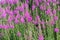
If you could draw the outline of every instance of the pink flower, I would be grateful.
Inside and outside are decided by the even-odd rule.
[[[30,14],[27,10],[24,15],[25,17],[29,17],[30,15]]]
[[[50,24],[53,26],[55,23],[56,22],[52,19],[51,21],[50,19]]]
[[[20,14],[18,13],[17,12],[16,18],[20,18]]]
[[[7,25],[3,25],[3,29],[8,29],[10,27]]]
[[[53,13],[54,14],[56,14],[56,10],[54,8]]]
[[[5,10],[3,10],[2,15],[3,18],[7,17],[5,16],[7,15]]]
[[[6,0],[0,0],[0,4],[4,5],[5,3],[6,5]]]
[[[52,2],[56,3],[57,0],[52,0]]]
[[[1,6],[0,8],[0,12],[3,12],[3,8]]]
[[[14,18],[13,15],[9,15],[8,22],[13,22],[11,21],[15,19]]]
[[[13,4],[13,0],[7,0],[5,1],[9,4]]]
[[[58,10],[60,11],[60,6],[58,6]]]
[[[39,35],[38,40],[44,40],[44,37],[41,35]]]
[[[14,24],[13,26],[11,23],[9,27],[13,29],[14,28]]]
[[[18,0],[13,0],[13,3],[16,4],[20,1]]]
[[[40,5],[40,9],[42,10],[46,10],[46,6],[44,5]]]
[[[43,20],[39,23],[44,24],[45,24],[44,20]]]
[[[25,21],[23,15],[20,20],[23,24]]]
[[[48,2],[52,2],[52,0],[47,0]]]
[[[40,5],[40,9],[43,10],[43,5]]]
[[[51,9],[49,8],[45,11],[46,15],[49,15],[51,13]]]
[[[35,9],[35,5],[33,4],[32,6],[32,10],[34,10]]]
[[[17,24],[19,23],[19,21],[16,17],[14,22]]]
[[[27,9],[28,8],[28,4],[26,3],[25,2],[24,7]]]
[[[1,25],[0,23],[0,29],[4,28],[3,27],[2,23]]]
[[[43,0],[44,2],[46,2],[46,0]],[[41,0],[42,1],[42,0]]]
[[[18,6],[19,11],[24,12],[24,2],[19,8]]]
[[[52,11],[49,15],[52,17],[53,15]]]
[[[41,18],[37,15],[36,18],[37,21]]]
[[[17,35],[19,38],[21,35],[21,34],[18,30]]]
[[[46,2],[46,5],[49,6],[51,4],[48,2]]]
[[[37,0],[41,3],[43,1],[41,0]]]
[[[27,19],[28,22],[31,22],[32,20],[32,16],[28,16]]]
[[[19,2],[18,0],[7,0],[5,1],[9,4],[15,4]]]
[[[40,18],[38,14],[36,17],[36,22],[39,23],[40,23]]]
[[[37,6],[39,6],[39,1],[38,0],[34,0]]]
[[[45,23],[43,19],[40,23],[41,23],[43,28],[45,29]]]
[[[38,24],[37,20],[33,21],[35,20],[31,21],[34,23],[32,24]]]
[[[58,16],[54,16],[54,19],[55,21],[58,20]]]
[[[59,28],[55,28],[54,30],[55,32],[59,32]]]
[[[29,3],[29,0],[26,0],[26,3]]]

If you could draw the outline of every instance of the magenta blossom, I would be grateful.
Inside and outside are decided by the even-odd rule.
[[[38,40],[44,40],[44,39],[43,35],[39,35]]]
[[[45,24],[44,20],[43,20],[39,23],[44,24]]]
[[[52,19],[51,21],[50,19],[50,24],[53,26],[55,23],[56,22]]]
[[[29,3],[29,0],[26,0],[26,3]]]
[[[18,30],[17,35],[19,38],[21,35],[21,34]]]
[[[5,3],[6,5],[6,0],[0,0],[0,4],[4,5]]]
[[[55,28],[54,30],[55,32],[59,32],[59,28]]]
[[[49,15],[51,13],[51,9],[49,8],[45,11],[46,15]]]
[[[16,17],[14,22],[17,24],[19,23],[19,21]]]
[[[3,29],[8,29],[10,27],[7,25],[3,25]]]
[[[40,5],[40,9],[42,10],[46,10],[46,6],[44,5]]]
[[[54,19],[55,21],[58,20],[58,16],[54,16]]]
[[[24,15],[25,17],[29,17],[30,15],[30,14],[27,10]]]
[[[5,10],[3,10],[2,15],[2,16],[4,19],[7,15]]]
[[[28,22],[31,22],[32,20],[32,16],[28,16],[27,19]]]
[[[21,20],[20,18],[21,23],[25,23],[24,17],[22,15]]]
[[[37,0],[32,0],[35,1],[36,5],[39,6],[39,1]]]
[[[56,14],[56,10],[54,8],[53,13],[54,14]]]
[[[32,6],[32,10],[34,10],[35,9],[35,5],[33,4]]]
[[[12,28],[13,30],[14,26],[15,25],[10,24],[9,28]]]
[[[0,23],[0,29],[4,28],[3,27],[2,23],[1,25]]]

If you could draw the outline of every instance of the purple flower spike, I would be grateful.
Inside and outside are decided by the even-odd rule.
[[[41,3],[43,1],[41,0],[37,0]]]
[[[59,28],[55,28],[54,30],[55,32],[59,32]]]
[[[58,6],[58,11],[60,11],[60,6]]]
[[[5,3],[6,5],[6,0],[0,0],[0,4],[4,5]]]
[[[32,10],[34,10],[35,9],[35,5],[33,4],[32,6]]]
[[[25,17],[29,17],[30,15],[30,14],[27,10],[24,15]]]
[[[10,27],[7,25],[3,25],[3,29],[8,29]]]
[[[18,13],[17,12],[16,18],[20,18],[20,14]]]
[[[16,4],[20,1],[18,0],[13,0],[13,3]]]
[[[49,15],[51,13],[51,9],[49,8],[45,11],[46,15]]]
[[[53,26],[55,23],[56,22],[52,19],[51,21],[50,19],[50,24]]]
[[[28,18],[27,16],[27,21],[30,22],[32,21],[32,17],[30,15]]]
[[[56,10],[54,8],[53,13],[54,14],[56,14]]]
[[[21,35],[21,34],[18,30],[17,35],[19,38]]]
[[[11,4],[16,4],[20,1],[18,0],[6,0],[6,3]]]
[[[24,17],[21,17],[20,21],[23,23],[25,23]]]
[[[41,18],[37,15],[36,18],[38,20]]]
[[[44,5],[40,5],[40,9],[42,10],[46,10],[46,6]]]
[[[46,2],[46,0],[43,0],[44,2]],[[42,0],[41,0],[42,1]]]
[[[3,10],[2,15],[3,18],[7,17],[5,16],[7,15],[5,10]]]
[[[38,40],[44,40],[44,37],[41,35],[40,34]]]
[[[29,3],[29,0],[26,0],[26,3]]]
[[[52,2],[52,0],[47,0],[47,2]]]
[[[52,2],[56,3],[56,0],[52,0]]]
[[[19,21],[16,17],[14,22],[17,24],[19,23]]]
[[[13,26],[11,23],[9,27],[13,29],[14,28],[14,24]]]
[[[4,28],[3,27],[1,23],[0,25],[0,29]]]
[[[23,12],[24,10],[24,4],[21,5],[19,10]]]
[[[44,20],[43,20],[39,23],[44,24],[45,24]]]
[[[49,15],[52,17],[53,16],[52,11]]]
[[[5,1],[9,4],[13,4],[13,0],[7,0]]]
[[[39,1],[38,0],[34,0],[37,6],[39,6]]]
[[[14,18],[11,14],[8,19],[8,22],[13,22],[11,21],[15,19]]]
[[[57,21],[58,20],[58,16],[54,16],[54,20]]]
[[[46,2],[46,5],[49,6],[51,4],[48,2]]]
[[[26,9],[28,8],[28,4],[26,2],[24,5]]]
[[[35,20],[34,22],[34,20],[32,21],[35,25],[39,23]]]

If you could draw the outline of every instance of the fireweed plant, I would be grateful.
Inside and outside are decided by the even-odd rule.
[[[60,40],[60,0],[0,0],[0,40]]]

